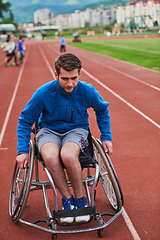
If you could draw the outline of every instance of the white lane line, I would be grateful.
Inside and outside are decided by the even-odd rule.
[[[122,210],[122,215],[127,226],[134,240],[141,240],[131,221],[129,217],[124,208],[124,206]],[[59,53],[58,51],[54,49],[54,51],[52,48],[53,51],[59,54]],[[51,73],[53,72],[50,70],[51,67],[48,69],[52,72]],[[43,52],[43,56],[46,56],[44,54]],[[47,64],[48,66],[48,61],[46,62]],[[44,60],[46,61],[45,59],[47,58],[45,57]]]
[[[59,55],[61,54],[59,51],[54,48],[53,50],[53,46],[52,46],[48,44],[47,46],[53,51]]]
[[[122,211],[122,215],[129,230],[134,240],[140,240],[140,238],[131,221],[127,213],[124,208],[123,206]]]
[[[44,59],[53,77],[55,78],[55,76],[54,72],[47,59],[41,47],[40,46],[39,44],[38,47],[42,55],[42,56]]]
[[[100,62],[94,59],[91,59],[87,57],[84,55],[83,56],[83,57],[90,61],[92,61],[97,64],[99,64],[114,71],[119,73],[132,79],[141,83],[154,89],[158,91],[160,91],[160,88],[157,87],[151,84],[145,82],[137,78],[123,72],[113,67],[109,66],[106,64]]]
[[[142,116],[147,120],[156,126],[156,127],[160,128],[160,125],[154,121],[150,118],[135,107],[124,99],[117,94],[112,90],[106,86],[106,85],[101,82],[96,78],[84,69],[82,69],[83,72],[99,84],[112,94],[123,102],[131,108]]]
[[[2,142],[5,132],[9,119],[10,115],[15,99],[17,92],[21,79],[22,74],[24,69],[25,64],[26,63],[24,63],[21,68],[19,74],[16,85],[14,89],[14,90],[9,106],[5,119],[4,124],[3,123],[2,129],[0,135],[0,148],[2,143]],[[28,54],[30,47],[29,48],[26,55],[25,60],[26,58],[25,62],[27,61]]]

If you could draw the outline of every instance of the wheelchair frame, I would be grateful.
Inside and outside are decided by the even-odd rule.
[[[43,161],[40,160],[40,156],[37,150],[36,142],[34,137],[34,143],[30,139],[30,160],[27,167],[24,169],[19,169],[16,162],[15,166],[11,186],[9,200],[9,214],[15,224],[18,221],[25,224],[47,232],[51,233],[51,238],[56,239],[58,233],[71,233],[86,232],[96,230],[100,239],[103,235],[103,229],[107,226],[119,216],[122,212],[123,200],[123,196],[120,184],[116,173],[110,158],[106,152],[105,154],[102,144],[99,139],[95,139],[92,135],[93,157],[94,163],[87,165],[87,176],[83,179],[83,183],[89,207],[81,210],[80,209],[59,211],[58,206],[58,194],[52,178],[49,172],[45,166]],[[22,219],[22,216],[29,193],[31,191],[38,190],[42,188],[45,206],[49,221],[45,219],[40,219],[35,221],[31,223]],[[89,221],[84,223],[87,224],[93,220],[93,219],[97,221],[97,226],[82,229],[60,230],[57,229],[58,225],[63,226],[70,225],[70,226],[74,225],[85,224],[83,223],[60,224],[58,220],[62,217],[68,217],[70,216],[75,217],[81,215],[89,215],[91,216]],[[106,212],[100,214],[97,212],[94,204],[96,196],[96,186],[100,183],[101,183],[105,193],[111,205],[116,213],[104,213]],[[52,189],[54,196],[54,209],[53,214],[51,213],[48,201],[47,195],[47,191],[48,187]],[[41,161],[44,170],[47,176],[49,181],[45,181],[43,182],[39,180],[38,161]],[[33,166],[35,163],[35,180],[32,180]],[[47,227],[43,227],[36,224],[43,222],[47,223]],[[105,222],[103,218],[104,214],[110,217],[108,221]],[[93,177],[91,174],[91,168],[95,168],[95,174]],[[70,182],[71,181],[67,180],[69,186],[71,186]],[[89,192],[89,186],[92,189]]]

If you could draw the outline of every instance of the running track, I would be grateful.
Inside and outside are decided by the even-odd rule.
[[[103,239],[114,240],[155,240],[159,239],[160,233],[160,195],[159,190],[160,150],[160,73],[127,63],[69,46],[67,46],[67,51],[74,53],[82,60],[83,66],[81,76],[81,80],[92,83],[101,94],[104,99],[110,103],[110,111],[113,135],[114,153],[111,158],[115,168],[123,190],[124,198],[125,202],[122,215],[120,216],[104,230]],[[6,68],[3,63],[4,55],[1,51],[0,58],[0,158],[1,163],[0,178],[0,239],[15,240],[31,240],[50,239],[50,234],[34,229],[22,224],[13,224],[8,214],[8,200],[12,174],[15,162],[16,152],[16,133],[17,119],[21,111],[33,93],[38,87],[54,78],[54,60],[59,54],[59,43],[49,42],[36,42],[31,40],[25,43],[27,47],[25,62],[21,67],[12,67]],[[99,239],[95,231],[92,232],[73,234],[58,235],[58,239]],[[32,215],[39,216],[35,219],[41,218],[40,209],[43,207],[42,194],[36,193],[30,193],[31,195],[35,194],[37,198]],[[89,110],[90,114],[90,126],[93,136],[99,138],[99,132],[96,126],[93,112]],[[30,201],[25,210],[30,209]]]

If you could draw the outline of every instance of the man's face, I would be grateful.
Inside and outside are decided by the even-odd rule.
[[[60,70],[59,78],[56,72],[55,74],[57,78],[58,78],[60,87],[67,93],[71,93],[76,87],[77,86],[80,74],[78,74],[78,69],[76,69],[72,71],[67,71],[62,68]]]

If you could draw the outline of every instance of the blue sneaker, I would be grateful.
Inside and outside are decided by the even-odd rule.
[[[68,199],[65,197],[62,198],[62,210],[73,210],[75,207],[75,200],[73,196]],[[74,217],[67,217],[63,218],[60,218],[61,223],[72,223],[74,221]]]
[[[87,206],[87,199],[84,197],[80,197],[82,198],[75,199],[75,204],[77,208],[77,209],[82,208],[88,207]],[[77,216],[75,220],[77,222],[85,222],[89,221],[90,217],[90,215],[86,215],[82,216]]]

